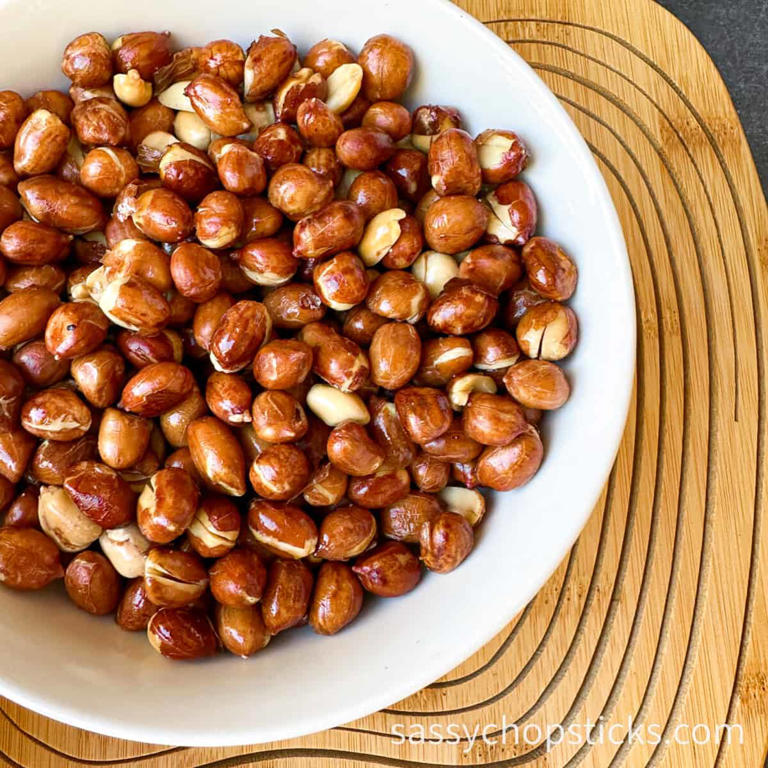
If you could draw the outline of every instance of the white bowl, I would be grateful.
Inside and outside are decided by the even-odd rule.
[[[459,569],[447,576],[428,575],[414,592],[398,600],[369,600],[361,618],[334,638],[320,638],[306,628],[281,635],[264,652],[247,661],[224,655],[201,663],[172,663],[152,652],[144,635],[121,632],[110,618],[95,619],[72,608],[59,589],[31,595],[0,589],[0,694],[54,719],[112,736],[160,744],[231,745],[285,739],[341,724],[392,704],[448,672],[494,636],[538,590],[572,545],[591,511],[614,460],[629,403],[634,368],[635,320],[632,282],[622,234],[609,194],[588,148],[558,101],[522,59],[478,22],[444,0],[293,1],[195,0],[69,0],[64,8],[58,0],[8,0],[0,5],[0,25],[9,44],[0,49],[0,86],[28,94],[39,88],[66,85],[58,70],[61,52],[68,41],[84,31],[99,30],[110,39],[127,30],[170,29],[177,45],[199,44],[224,36],[247,46],[254,37],[275,27],[283,29],[302,50],[323,37],[339,38],[357,50],[368,37],[386,31],[413,46],[419,70],[408,96],[409,104],[441,103],[459,106],[473,135],[486,127],[514,128],[529,145],[534,159],[525,175],[540,202],[540,232],[561,242],[579,266],[580,282],[572,304],[579,317],[582,340],[566,367],[574,389],[568,405],[545,420],[546,461],[533,481],[520,490],[497,497],[481,529],[476,549]]]

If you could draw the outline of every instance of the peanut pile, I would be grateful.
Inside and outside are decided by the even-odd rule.
[[[559,364],[577,344],[577,318],[565,303],[576,289],[577,268],[560,245],[536,233],[538,204],[520,175],[529,160],[525,143],[510,129],[487,129],[472,139],[454,106],[423,105],[411,112],[400,103],[413,76],[414,56],[408,45],[386,34],[368,39],[357,56],[339,41],[321,40],[300,59],[289,37],[276,31],[243,48],[228,39],[174,51],[167,31],[124,34],[111,44],[99,33],[84,34],[67,45],[60,68],[71,81],[70,91],[44,90],[25,98],[13,91],[0,91],[0,506],[0,580],[9,588],[36,591],[61,578],[74,605],[94,615],[114,614],[121,629],[146,631],[152,646],[167,658],[188,659],[214,654],[220,646],[244,658],[262,649],[274,634],[308,622],[318,634],[335,634],[357,617],[366,592],[387,598],[416,588],[424,567],[439,574],[454,570],[470,553],[486,504],[479,487],[508,492],[531,480],[544,458],[538,420],[567,401],[570,386]]]

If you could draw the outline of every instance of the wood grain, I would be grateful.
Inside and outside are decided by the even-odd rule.
[[[443,680],[380,713],[333,730],[288,742],[229,749],[168,749],[110,739],[56,724],[5,700],[0,711],[0,748],[8,765],[29,767],[134,765],[158,768],[193,766],[527,765],[546,766],[759,766],[765,761],[768,736],[768,537],[766,533],[766,371],[768,215],[749,149],[727,92],[712,62],[689,32],[665,10],[647,0],[462,0],[461,4],[525,57],[563,102],[587,140],[608,183],[623,224],[632,263],[638,306],[638,364],[634,400],[619,456],[599,504],[571,554],[531,603],[500,635]],[[520,725],[601,723],[605,737],[547,747],[546,743],[473,743],[393,744],[392,727],[454,723],[498,731],[503,721]],[[660,744],[624,739],[628,717],[637,725],[660,727]],[[723,723],[740,725],[730,738],[694,744]]]

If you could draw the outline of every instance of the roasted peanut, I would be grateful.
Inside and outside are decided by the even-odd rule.
[[[69,360],[57,360],[47,349],[42,339],[37,339],[17,348],[13,355],[13,363],[19,370],[27,383],[35,387],[50,387],[62,380],[70,371]],[[80,383],[76,370],[72,370],[72,378],[90,402],[90,398]]]
[[[489,209],[473,197],[464,195],[450,195],[436,200],[427,210],[424,221],[424,236],[431,249],[448,254],[455,254],[472,247],[484,233],[489,219]]]
[[[316,292],[313,287],[299,283],[288,283],[273,290],[264,298],[264,304],[275,327],[286,329],[298,329],[312,322],[321,320],[326,312],[326,306]]]
[[[430,182],[427,159],[422,152],[412,149],[403,148],[397,149],[385,166],[384,171],[394,184],[401,197],[414,203],[421,201],[429,191],[436,199],[438,194],[430,190]]]
[[[283,123],[275,123],[264,128],[254,142],[253,149],[262,157],[271,173],[285,164],[298,162],[302,155],[304,150],[301,138],[296,130]]]
[[[575,290],[578,278],[577,268],[571,259],[558,244],[548,238],[536,237],[528,241],[522,251],[522,258],[525,265],[530,286],[543,297],[555,301],[564,301],[571,297]]]
[[[395,394],[395,406],[403,426],[413,441],[420,444],[437,438],[450,428],[452,420],[451,405],[445,394],[440,390],[428,387],[408,387],[400,390]]]
[[[106,219],[101,203],[95,196],[83,187],[50,175],[41,175],[19,182],[18,189],[22,204],[29,214],[38,222],[71,234],[80,235],[103,227]]]
[[[448,430],[437,437],[425,442],[421,446],[425,453],[447,462],[468,462],[474,460],[482,450],[482,445],[466,433],[460,420],[454,420]]]
[[[358,579],[350,568],[342,563],[326,562],[320,568],[316,581],[309,613],[309,622],[315,632],[324,635],[331,635],[337,633],[357,617],[361,609],[363,601],[363,590]]]
[[[98,451],[103,462],[114,469],[125,469],[134,465],[145,453],[149,444],[151,429],[151,422],[142,417],[120,411],[114,408],[107,408],[103,414],[99,425],[98,442]]]
[[[36,175],[52,172],[57,166],[66,148],[70,138],[70,131],[57,115],[45,109],[37,109],[25,119],[15,137],[14,152],[14,169],[18,175]]]
[[[484,183],[489,184],[502,184],[515,178],[526,166],[528,159],[527,148],[518,136],[511,131],[506,130],[488,129],[479,134],[475,139],[475,143]]]
[[[96,552],[88,551],[77,555],[68,565],[64,577],[64,583],[68,595],[78,608],[94,615],[104,615],[114,612],[120,599],[120,579],[114,568],[104,556]]]
[[[427,315],[427,321],[434,330],[444,334],[464,335],[482,330],[492,322],[498,310],[498,300],[480,287],[460,278],[454,278],[445,285],[441,293],[430,306]]]
[[[48,351],[57,358],[73,358],[93,352],[105,340],[110,322],[97,306],[89,302],[70,302],[58,306],[48,319],[45,332],[45,341]]]
[[[194,551],[202,557],[209,558],[219,558],[232,550],[236,543],[241,529],[241,517],[236,505],[226,497],[209,495],[201,499],[194,517],[187,530],[187,540]]]
[[[136,208],[132,215],[133,222],[141,232],[151,239],[166,243],[175,243],[185,239],[191,233],[193,226],[193,215],[186,201],[176,193],[169,189],[160,188],[149,190],[140,194],[136,202]]]
[[[217,560],[209,571],[210,587],[213,596],[219,604],[232,607],[246,607],[254,605],[261,599],[267,579],[267,570],[262,560],[257,553],[244,549],[235,549]]]
[[[344,200],[331,202],[318,211],[303,218],[296,225],[293,236],[294,255],[300,258],[320,258],[333,255],[355,247],[362,238],[364,221],[362,212],[354,203]]]
[[[412,125],[411,115],[404,106],[393,101],[379,101],[370,105],[363,116],[362,123],[363,127],[372,127],[383,131],[389,135],[396,143],[411,133]]]
[[[304,622],[309,604],[314,580],[311,572],[303,561],[278,558],[270,566],[267,583],[261,602],[262,616],[267,629],[272,636]]]
[[[147,627],[147,634],[152,647],[165,657],[176,660],[189,660],[213,655],[217,649],[217,639],[209,618],[199,610],[192,608],[161,608],[152,615]]]
[[[488,292],[496,296],[512,287],[520,278],[522,274],[522,265],[520,257],[517,251],[500,245],[485,245],[474,249],[463,259],[459,268],[459,276],[474,283]]]
[[[567,379],[561,368],[552,362],[541,360],[524,360],[510,367],[504,375],[504,383],[510,395],[524,407],[542,410],[552,410],[561,407],[567,400],[570,395],[570,387]]]
[[[36,447],[30,468],[33,479],[41,483],[56,485],[62,485],[71,467],[79,462],[96,458],[97,452],[97,445],[92,436],[87,436],[74,441],[62,442],[45,440]],[[21,446],[23,450],[23,441]]]
[[[128,382],[123,390],[120,406],[130,412],[149,418],[153,418],[172,408],[186,398],[192,390],[194,383],[193,377],[189,369],[175,362],[161,362],[148,365],[136,373]]]
[[[171,53],[169,43],[170,32],[161,33],[148,31],[125,34],[117,38],[113,43],[112,47],[116,70],[125,73],[135,68],[143,78],[149,80],[163,67],[171,63]]]
[[[295,163],[286,163],[276,170],[269,183],[268,195],[270,203],[287,216],[290,220],[295,221],[318,211],[333,200],[333,184],[327,179],[320,177],[309,168],[304,165]]]
[[[537,223],[537,205],[531,189],[524,183],[519,181],[510,181],[501,185],[491,192],[485,198],[491,211],[487,226],[487,238],[490,242],[505,245],[523,246],[533,234]]]
[[[331,506],[338,503],[345,495],[348,485],[348,478],[346,474],[329,462],[325,462],[316,469],[307,485],[303,491],[303,498],[310,506]]]
[[[151,478],[138,500],[137,513],[138,524],[141,531],[151,542],[162,544],[168,543],[179,536],[188,528],[195,516],[199,494],[197,488],[189,474],[180,469],[168,468],[156,472]]]
[[[79,390],[90,403],[98,408],[104,408],[116,402],[122,390],[125,378],[125,359],[113,348],[106,346],[92,352],[80,356],[71,361],[71,374]]]
[[[428,156],[428,170],[433,188],[440,195],[475,195],[480,191],[481,181],[481,171],[475,146],[469,134],[458,128],[449,128],[436,135],[430,144]]]
[[[328,457],[331,462],[345,473],[352,476],[360,476],[369,475],[376,471],[382,464],[384,460],[384,450],[373,441],[361,424],[351,421],[347,421],[335,427],[328,438],[327,447]]]
[[[84,515],[104,529],[112,529],[128,523],[133,519],[135,507],[135,497],[128,484],[115,470],[108,466],[94,461],[85,461],[76,464],[70,468],[64,482],[64,488],[78,508]]]
[[[265,305],[257,301],[243,300],[235,304],[223,314],[211,336],[210,345],[210,355],[211,361],[217,370],[229,373],[236,372],[252,364],[255,355],[268,333],[271,325],[270,315]]]
[[[74,440],[86,434],[91,426],[92,419],[90,410],[71,390],[62,388],[49,388],[32,395],[24,404],[21,411],[21,427],[38,438],[66,442]]]
[[[317,544],[318,536],[317,527],[311,518],[299,508],[258,499],[254,499],[250,504],[248,514],[249,530],[256,540],[283,557],[298,559],[305,557],[313,553]]]
[[[477,461],[477,477],[480,484],[498,491],[507,491],[518,487],[529,481],[538,470],[543,458],[543,447],[537,430],[533,426],[529,427],[506,445],[486,448]]]
[[[358,62],[363,70],[362,90],[366,98],[373,102],[384,100],[399,100],[410,83],[413,67],[413,53],[408,46],[390,35],[380,34],[369,39],[363,47],[358,57]]]
[[[262,157],[256,152],[243,145],[231,141],[222,150],[216,162],[219,179],[226,190],[240,196],[253,196],[261,194],[267,186],[267,175]]]
[[[135,578],[126,588],[118,604],[116,612],[116,622],[120,628],[126,631],[145,631],[150,619],[158,609],[148,598],[144,585],[143,578]]]
[[[130,128],[128,116],[122,105],[115,99],[110,96],[99,96],[76,103],[71,115],[72,124],[79,142],[83,145],[97,145],[120,146],[128,143]]]
[[[404,321],[408,323],[417,323],[423,316],[429,304],[429,296],[426,286],[418,280],[409,272],[402,270],[388,270],[375,279],[371,285],[366,300],[366,308],[379,315],[394,320]]]
[[[379,328],[373,336],[369,352],[371,367],[371,380],[376,384],[390,390],[396,390],[408,383],[418,369],[421,352],[421,340],[413,326],[407,323],[387,323]]]
[[[420,453],[413,461],[409,467],[413,481],[420,490],[427,493],[436,493],[442,490],[447,484],[450,478],[450,464],[426,453]]]
[[[220,641],[226,650],[243,658],[247,658],[265,647],[271,639],[271,635],[267,630],[259,606],[234,607],[234,606],[217,605],[215,609],[216,631]]]
[[[0,581],[6,586],[19,590],[34,590],[41,589],[65,574],[61,564],[59,551],[54,542],[40,531],[29,528],[16,528],[5,526],[0,529]]]
[[[414,589],[421,577],[421,570],[418,559],[408,547],[398,541],[389,541],[358,557],[352,569],[366,590],[381,597],[397,597]]]
[[[446,511],[438,514],[423,525],[420,535],[420,558],[430,570],[440,573],[447,573],[453,570],[461,564],[471,551],[474,544],[474,534],[471,526],[463,516],[454,512]]]
[[[248,281],[257,285],[270,286],[280,286],[290,281],[298,269],[300,262],[293,256],[290,244],[280,238],[264,238],[251,241],[242,247],[234,256],[239,268]]]
[[[84,550],[102,534],[102,528],[82,513],[74,503],[65,489],[53,486],[43,486],[40,490],[38,505],[38,515],[41,528],[56,544],[61,551],[68,552],[78,552]]]
[[[245,460],[242,448],[228,427],[216,418],[207,416],[195,420],[189,424],[187,431],[190,451],[195,465],[205,482],[214,490],[233,496],[242,496],[245,492]]]
[[[344,165],[348,168],[364,171],[370,171],[389,160],[395,151],[394,143],[388,134],[376,128],[366,127],[360,127],[344,131],[337,140],[335,146],[336,154]]]
[[[244,66],[244,81],[243,86],[245,99],[249,101],[256,101],[270,95],[289,74],[296,60],[296,48],[283,34],[272,36],[260,36],[258,40],[252,43],[248,51]]]
[[[197,202],[214,190],[217,185],[217,172],[215,166],[204,152],[189,144],[177,140],[166,147],[160,158],[158,164],[158,173],[164,186],[176,192],[189,202]]]

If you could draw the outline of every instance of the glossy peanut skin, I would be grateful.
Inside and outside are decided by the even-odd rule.
[[[363,590],[356,576],[349,567],[341,563],[324,563],[318,572],[309,613],[309,623],[315,632],[324,635],[331,635],[337,633],[357,617],[363,605]]]
[[[158,609],[148,598],[144,585],[143,578],[135,578],[126,588],[118,604],[116,612],[116,622],[120,628],[126,631],[145,631],[149,621]]]
[[[232,136],[247,131],[250,126],[250,122],[245,114],[239,97],[236,90],[225,80],[209,73],[199,74],[187,87],[185,93],[190,99],[196,112],[210,129],[223,136]]]
[[[492,322],[498,309],[498,300],[480,287],[457,278],[449,282],[435,301],[431,304],[427,316],[428,323],[436,331],[447,334],[464,335],[482,330]]]
[[[448,399],[442,391],[434,388],[424,387],[410,387],[399,390],[395,396],[395,405],[403,426],[415,443],[424,443],[440,436],[450,428],[452,419],[451,409]]]
[[[255,499],[249,505],[248,522],[250,531],[255,538],[270,550],[282,556],[297,559],[305,557],[313,552],[317,543],[318,532],[314,521],[301,509],[293,505]]]
[[[265,36],[261,35],[249,48],[244,66],[245,70],[245,96],[247,100],[254,101],[268,96],[288,76],[296,59],[296,48],[286,37],[278,36]]]
[[[262,616],[268,631],[273,635],[300,624],[304,621],[309,606],[314,578],[311,571],[302,561],[277,559],[270,566],[266,588],[261,601]]]
[[[4,585],[19,590],[39,590],[65,574],[60,561],[59,552],[54,542],[38,530],[27,528],[19,528],[1,527],[0,532],[0,573]]]
[[[361,554],[369,545],[375,536],[377,528],[375,518],[371,512],[359,506],[350,505],[338,508],[328,513],[323,519],[320,526],[318,544],[314,554],[326,560],[344,561]]]
[[[235,372],[251,365],[256,352],[267,334],[270,320],[267,308],[258,301],[243,300],[235,304],[224,313],[215,328],[211,337],[210,346],[211,359],[217,369],[226,372]]]
[[[77,607],[94,615],[105,615],[114,612],[120,598],[120,582],[118,574],[106,558],[99,553],[88,551],[79,554],[67,566],[64,580],[67,594]]]
[[[272,341],[262,346],[255,356],[253,364],[253,376],[262,387],[269,389],[286,390],[303,382],[311,370],[313,357],[311,347],[303,342],[285,339]]]
[[[237,607],[217,605],[215,609],[216,631],[220,641],[226,650],[243,658],[247,658],[263,648],[269,643],[271,636],[267,630],[262,616],[260,606]]]
[[[333,255],[345,250],[353,249],[362,238],[364,221],[363,215],[358,206],[349,201],[333,201],[318,211],[302,219],[298,222],[293,234],[293,253],[299,258],[319,258]]]
[[[487,448],[479,458],[477,464],[477,477],[480,484],[498,491],[512,490],[528,482],[538,470],[543,458],[543,447],[538,433],[532,426],[504,446]]]
[[[471,526],[464,517],[456,513],[446,511],[439,514],[424,524],[420,534],[420,541],[421,559],[429,570],[439,573],[447,573],[458,567],[469,554],[474,544],[474,534]]]
[[[105,529],[114,528],[128,523],[133,519],[135,510],[135,496],[127,482],[111,467],[92,461],[84,461],[71,467],[64,481],[64,487],[81,512]]]
[[[380,597],[398,597],[414,589],[421,579],[421,569],[417,558],[409,548],[397,541],[389,541],[358,558],[352,569],[365,589]]]
[[[113,347],[105,346],[92,352],[78,356],[71,363],[71,374],[83,396],[94,406],[98,408],[104,408],[117,402],[125,382],[126,363],[123,357]]]
[[[183,400],[191,391],[195,381],[188,368],[173,362],[159,362],[144,367],[128,381],[123,391],[120,406],[128,411],[149,418],[158,416]]]
[[[390,390],[398,390],[409,382],[418,368],[421,352],[421,340],[413,326],[406,323],[387,323],[379,328],[372,338],[369,353],[371,364],[371,379],[376,384]]]
[[[368,39],[358,55],[358,62],[363,69],[363,81],[362,92],[369,101],[398,100],[410,83],[413,67],[413,53],[409,47],[392,36],[381,34]]]
[[[181,469],[173,468],[166,468],[155,473],[152,477],[150,483],[153,493],[147,496],[148,485],[138,500],[137,513],[137,520],[140,530],[146,538],[157,544],[167,544],[182,534],[190,524],[195,514],[199,492],[190,475]]]
[[[567,400],[570,394],[570,386],[567,379],[561,369],[554,363],[542,360],[524,360],[510,367],[505,374],[504,383],[510,395],[522,405],[526,407],[542,410],[553,410],[562,406]]]
[[[212,626],[207,616],[194,608],[160,608],[149,620],[147,632],[151,644],[162,655],[173,660],[190,660],[213,655],[217,649],[217,640]]]
[[[50,388],[33,395],[24,403],[21,413],[21,424],[24,429],[38,438],[64,442],[75,440],[85,435],[91,427],[92,419],[90,411],[73,391],[62,388]]]
[[[424,235],[426,241],[433,250],[450,254],[456,254],[473,246],[484,233],[488,221],[489,213],[487,208],[473,197],[464,195],[453,195],[440,198],[428,208],[424,221]]]
[[[189,447],[195,465],[204,481],[214,490],[233,496],[242,496],[246,491],[245,476],[245,461],[242,448],[230,430],[224,423],[213,417],[203,417],[192,422],[188,428]]]
[[[4,228],[0,240],[0,251],[7,260],[15,264],[24,264],[31,265],[44,264],[60,261],[68,255],[73,237],[65,234],[52,227],[30,220],[22,220],[15,222]]]
[[[228,606],[237,607],[245,607],[255,605],[261,598],[267,581],[267,569],[259,555],[249,550],[243,549],[236,549],[217,560],[209,571],[211,592],[219,604]]]
[[[545,298],[557,301],[564,301],[571,297],[575,290],[578,278],[578,272],[576,266],[567,254],[552,240],[541,237],[536,237],[528,241],[522,252],[522,258],[527,270],[529,282],[532,288]]]
[[[30,288],[10,294],[0,301],[0,349],[8,349],[36,337],[43,332],[49,318],[60,302],[58,295],[49,289],[45,288]]]

